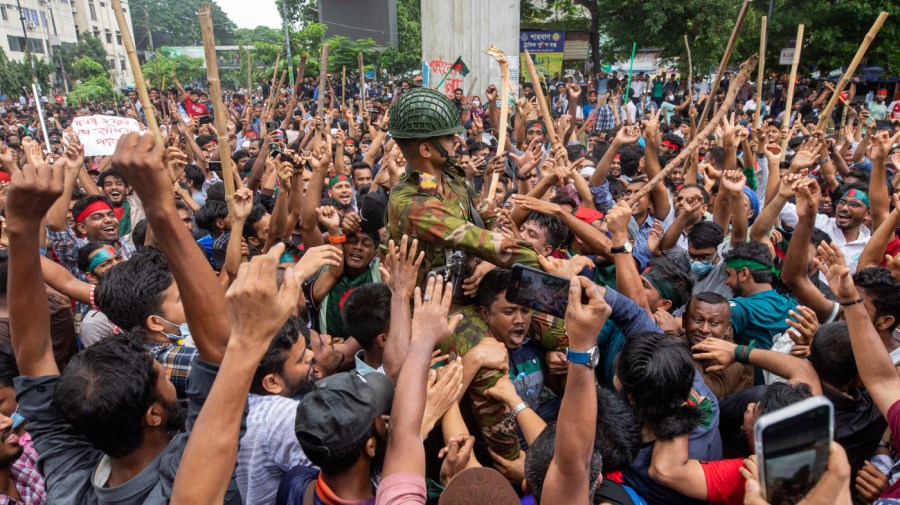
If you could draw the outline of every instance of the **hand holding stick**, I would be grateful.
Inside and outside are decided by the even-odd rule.
[[[483,51],[496,59],[500,66],[501,81],[501,110],[499,123],[496,127],[499,133],[498,145],[496,157],[501,158],[504,153],[507,137],[507,129],[509,110],[509,91],[510,87],[508,65],[508,61],[504,52],[493,45],[487,50]],[[499,179],[500,172],[493,172],[487,199],[489,201],[493,201]]]

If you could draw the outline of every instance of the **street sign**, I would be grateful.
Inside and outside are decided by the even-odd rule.
[[[783,48],[780,52],[779,63],[781,65],[792,65],[794,56],[795,48],[791,47],[787,48]]]

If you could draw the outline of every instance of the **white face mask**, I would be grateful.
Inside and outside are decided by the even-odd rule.
[[[473,100],[472,104],[476,107],[480,106],[480,101],[478,100]]]

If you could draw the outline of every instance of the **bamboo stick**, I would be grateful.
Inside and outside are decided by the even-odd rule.
[[[213,107],[218,144],[223,173],[223,178],[229,215],[233,217],[234,213],[233,206],[233,195],[235,190],[234,169],[232,162],[227,123],[218,70],[217,65],[211,9],[209,5],[203,5],[198,12],[207,65],[207,75],[210,93],[210,98]]]
[[[700,146],[701,140],[707,138],[721,122],[728,112],[735,100],[739,91],[752,71],[753,67],[757,65],[756,54],[742,64],[741,70],[731,81],[725,98],[710,122],[705,126],[677,156],[670,160],[658,174],[628,199],[629,205],[634,205],[645,195],[651,191],[653,187],[661,182],[675,166],[679,166]]]
[[[547,131],[548,137],[550,138],[554,159],[560,152],[565,150],[556,132],[545,96],[533,61],[527,49],[525,49],[526,63],[532,83],[534,83],[534,90]]]
[[[248,72],[247,78],[248,78],[248,95],[251,101],[247,102],[252,104],[252,88],[253,90],[252,81],[252,54],[248,46],[247,50]]]
[[[358,54],[358,62],[360,85],[360,112],[364,111],[366,98],[365,89],[365,80],[363,60],[363,55],[360,51]]]
[[[749,6],[750,0],[744,0],[739,13],[721,61],[711,90],[711,96],[707,99],[702,112],[698,119],[698,125],[704,126],[704,121],[710,110],[711,104],[714,95],[726,69],[735,45],[737,37],[739,33],[746,15]]]
[[[880,30],[888,16],[888,12],[882,11],[865,37],[852,61],[838,82],[833,95],[825,108],[820,114],[817,129],[824,131],[828,120],[840,94],[849,83],[859,64],[877,34]]]
[[[767,26],[767,16],[762,16],[761,21],[760,43],[759,58],[759,66],[757,78],[757,98],[756,109],[754,119],[754,128],[758,128],[761,127],[761,114],[763,99],[763,86],[765,59]]]
[[[150,100],[140,64],[131,35],[120,0],[112,0],[112,4],[119,27],[121,35],[132,70],[132,72],[135,82],[135,88],[142,105],[149,128],[159,143],[164,145],[155,114],[155,109]]]
[[[298,67],[298,76],[293,87],[292,98],[296,98],[296,96],[299,91],[303,78],[305,72],[305,68],[308,56],[306,52],[301,53],[301,59],[300,63]]]
[[[492,44],[488,50],[483,51],[496,59],[500,66],[501,82],[501,109],[499,123],[497,126],[498,132],[498,144],[496,157],[502,157],[504,153],[507,137],[509,110],[509,94],[510,86],[508,64],[508,60],[504,52]],[[493,172],[492,175],[487,198],[488,202],[493,202],[500,175],[498,172]]]
[[[342,91],[342,98],[341,103],[342,107],[345,105],[346,101],[346,65],[342,65],[342,83],[341,81],[342,87],[341,85]]]
[[[692,60],[691,51],[689,43],[688,37],[685,33],[684,37],[684,41],[686,49],[688,62],[688,83],[687,90],[689,103],[693,103],[693,98],[692,93],[693,87],[692,80],[693,82],[692,69]]]
[[[784,116],[782,123],[782,135],[781,152],[780,156],[782,162],[785,158],[789,139],[788,138],[790,119],[791,118],[794,93],[796,82],[796,76],[800,59],[803,41],[804,25],[800,24],[798,27],[792,64],[789,78]],[[796,121],[802,121],[802,118],[797,116]]]
[[[330,49],[330,44],[323,44],[320,60],[320,67],[319,84],[317,102],[317,117],[324,117],[324,108],[325,96],[327,81],[327,68],[328,56]]]

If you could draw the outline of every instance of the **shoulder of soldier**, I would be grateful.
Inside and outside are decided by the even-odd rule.
[[[447,353],[454,352],[461,356],[463,356],[489,334],[489,330],[486,323],[481,316],[477,305],[470,305],[461,308],[454,313],[457,314],[462,314],[463,318],[451,336],[439,346],[442,352]]]

